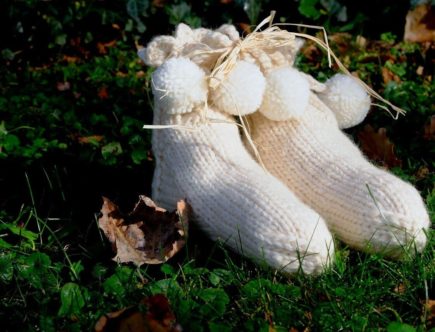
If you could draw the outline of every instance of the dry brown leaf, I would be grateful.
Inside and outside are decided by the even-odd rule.
[[[142,78],[146,77],[146,73],[145,72],[141,70],[142,71],[138,71],[136,74],[136,78]]]
[[[328,37],[328,38],[333,45],[337,48],[339,53],[342,54],[346,54],[346,53],[349,49],[353,37],[351,34],[344,32],[338,32],[340,33],[335,33],[329,36]]]
[[[407,13],[406,20],[404,38],[405,41],[416,42],[431,42],[435,41],[435,12],[434,8],[429,4],[423,4],[415,7],[415,9],[411,10]]]
[[[97,45],[98,52],[101,54],[107,54],[107,48],[110,48],[115,46],[117,42],[116,40],[112,40],[112,41],[104,43],[98,42]]]
[[[90,53],[86,48],[82,46],[82,42],[80,37],[74,37],[70,39],[70,45],[71,45],[73,49],[77,50],[82,56],[81,58],[85,58],[85,59],[89,57]]]
[[[433,328],[435,328],[435,300],[428,299],[430,300],[425,301],[424,308],[426,315],[426,327],[429,331],[430,330]]]
[[[390,70],[388,68],[384,67],[383,66],[381,74],[382,73],[383,82],[386,84],[388,84],[390,81],[401,82],[400,78]]]
[[[305,313],[304,311],[304,316],[310,321],[312,321],[313,317],[312,313],[310,311],[306,311]]]
[[[319,63],[317,60],[321,53],[320,51],[314,43],[307,42],[303,48],[302,46],[301,52],[304,56],[306,58],[310,61],[311,61],[313,66],[319,67]]]
[[[152,3],[152,4],[154,7],[163,8],[167,2],[167,0],[153,0]]]
[[[108,99],[109,97],[109,96],[108,92],[107,87],[104,86],[102,87],[98,90],[98,96],[101,100]]]
[[[73,56],[63,55],[63,61],[65,61],[69,63],[75,63],[81,60],[80,59],[80,58],[76,56]]]
[[[70,83],[66,81],[67,82],[57,82],[57,83],[56,87],[58,91],[63,91],[61,92],[65,91],[70,90],[71,86],[71,84]]]
[[[238,23],[239,28],[243,31],[244,34],[248,34],[252,32],[252,28],[250,24],[246,23],[241,22],[243,23]]]
[[[159,294],[143,299],[138,306],[129,307],[118,311],[106,314],[99,319],[94,328],[95,332],[152,332],[178,332],[182,330],[180,326],[176,323],[176,319],[171,309],[167,299],[164,295]],[[146,310],[140,310],[139,306],[145,306]]]
[[[128,76],[130,74],[121,71],[117,71],[116,74],[117,77],[119,77],[123,78]]]
[[[361,35],[358,35],[356,38],[356,43],[360,48],[365,49],[367,46],[368,42],[366,38]]]
[[[132,262],[139,266],[143,264],[160,264],[165,262],[177,253],[185,244],[187,236],[188,225],[188,221],[190,213],[190,208],[183,199],[177,203],[177,210],[171,213],[159,207],[149,198],[145,196],[139,196],[139,201],[134,208],[132,212],[127,215],[123,215],[117,206],[107,198],[103,197],[103,205],[101,211],[102,215],[99,221],[99,226],[103,231],[111,243],[116,255],[113,260],[121,263],[128,262]]]
[[[372,160],[380,162],[383,166],[390,167],[401,166],[402,163],[401,160],[396,157],[394,150],[394,145],[389,139],[386,134],[386,128],[379,128],[377,132],[370,125],[366,125],[363,130],[359,132],[358,136],[363,152]]]
[[[80,144],[89,144],[95,142],[101,142],[104,138],[104,136],[100,135],[90,135],[92,136],[78,137],[77,139]]]
[[[398,294],[402,294],[405,293],[406,289],[406,287],[404,283],[399,283],[399,285],[398,283],[394,289],[394,292]]]
[[[428,167],[426,166],[421,166],[417,171],[415,174],[416,178],[420,180],[424,179],[431,173]]]
[[[424,133],[424,138],[428,140],[435,140],[435,115],[432,115],[428,121],[426,123]]]

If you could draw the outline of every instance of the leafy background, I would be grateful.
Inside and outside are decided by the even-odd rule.
[[[35,330],[52,331],[89,329],[103,313],[136,303],[144,296],[164,292],[170,300],[180,324],[188,331],[265,330],[304,330],[362,330],[374,328],[402,331],[424,330],[434,326],[421,301],[434,292],[435,265],[433,240],[423,255],[398,263],[355,252],[341,245],[333,270],[317,278],[300,275],[288,279],[229,252],[222,245],[203,240],[194,230],[187,249],[167,265],[137,268],[112,264],[110,248],[99,233],[96,222],[102,195],[111,197],[128,211],[139,194],[149,194],[153,165],[149,131],[142,130],[142,125],[152,121],[152,105],[148,80],[152,71],[141,63],[136,54],[137,46],[146,44],[154,35],[171,33],[179,21],[194,26],[218,27],[222,23],[234,23],[242,33],[273,11],[277,11],[276,21],[321,25],[327,29],[334,50],[349,69],[357,74],[385,97],[409,112],[395,121],[385,112],[375,108],[362,124],[348,131],[371,159],[417,186],[426,200],[433,221],[435,214],[434,136],[435,128],[434,48],[429,44],[402,43],[405,17],[408,10],[426,1],[388,1],[366,2],[326,0],[275,1],[236,0],[176,1],[163,0],[21,1],[5,0],[0,3],[0,19],[3,23],[0,60],[0,234],[0,319],[6,330]],[[336,68],[328,68],[326,57],[314,46],[308,43],[297,61],[297,66],[322,81],[333,74]],[[385,128],[387,136],[381,134],[378,128]]]

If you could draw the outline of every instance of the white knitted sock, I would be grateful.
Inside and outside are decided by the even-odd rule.
[[[330,228],[338,237],[351,246],[360,249],[372,251],[382,251],[392,256],[400,256],[403,252],[402,248],[415,243],[417,250],[421,251],[427,241],[424,230],[429,228],[429,218],[422,200],[417,190],[407,183],[387,172],[374,166],[365,159],[357,147],[340,131],[334,114],[315,94],[311,92],[308,106],[300,116],[284,121],[273,121],[258,112],[250,116],[252,130],[251,135],[258,148],[262,161],[270,172],[281,180],[303,201],[322,215]]]
[[[324,221],[319,215],[304,204],[281,182],[268,173],[257,164],[246,150],[241,139],[237,125],[231,115],[209,109],[205,111],[204,104],[200,101],[205,98],[204,72],[186,59],[178,58],[169,60],[161,65],[153,75],[154,111],[154,124],[171,126],[170,128],[154,130],[152,141],[156,164],[153,182],[153,199],[164,208],[173,208],[179,199],[185,198],[192,207],[199,226],[214,239],[220,238],[236,251],[256,259],[263,259],[272,266],[291,273],[301,269],[306,273],[318,273],[331,261],[334,251],[332,237]]]
[[[236,126],[229,114],[250,115],[251,121],[252,137],[258,146],[262,162],[271,173],[280,179],[303,201],[322,215],[332,230],[343,240],[354,247],[367,250],[386,251],[394,257],[403,253],[402,248],[415,241],[416,250],[421,250],[427,241],[423,230],[429,228],[429,219],[420,195],[412,186],[369,163],[354,144],[339,129],[356,125],[364,119],[370,105],[370,99],[358,83],[348,76],[337,75],[323,84],[292,68],[296,53],[301,44],[294,34],[271,27],[260,32],[256,31],[242,40],[233,26],[225,25],[215,31],[204,29],[192,29],[180,23],[174,36],[157,36],[140,55],[148,65],[164,67],[167,58],[186,57],[210,75],[208,82],[200,81],[201,74],[193,67],[176,75],[178,66],[173,66],[175,77],[164,71],[155,77],[158,86],[154,89],[156,106],[155,123],[182,125],[195,123],[197,127],[194,132],[177,128],[155,132],[153,142],[157,164],[153,190],[156,200],[169,207],[179,198],[184,196],[190,199],[199,221],[205,230],[214,237],[233,237],[239,230],[248,255],[259,256],[262,247],[270,263],[276,266],[295,259],[296,246],[306,252],[309,241],[316,249],[305,271],[316,271],[333,247],[325,248],[325,242],[329,244],[330,236],[322,220],[300,202],[273,177],[266,173],[249,157],[241,144]],[[206,99],[218,110],[207,113],[218,122],[205,123],[198,112]],[[299,264],[292,264],[287,270],[294,271]],[[235,248],[237,243],[232,240],[230,244]]]

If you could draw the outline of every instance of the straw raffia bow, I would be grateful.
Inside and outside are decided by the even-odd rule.
[[[329,46],[326,31],[322,27],[283,23],[273,23],[274,12],[265,19],[256,27],[254,31],[241,39],[233,25],[224,25],[214,31],[202,28],[192,29],[183,23],[178,26],[174,36],[159,36],[149,43],[146,49],[139,50],[139,55],[148,65],[159,66],[169,57],[184,57],[188,58],[209,73],[208,82],[210,88],[215,89],[224,81],[226,76],[234,67],[238,61],[245,60],[256,63],[265,74],[274,68],[286,66],[292,66],[296,55],[304,40],[310,40],[314,42],[327,53],[329,65],[334,61],[342,72],[353,77],[349,71],[332,51]],[[375,104],[385,110],[396,119],[401,114],[405,114],[405,111],[386,100],[360,79],[354,77],[370,96],[386,104],[388,106]],[[279,26],[298,26],[321,29],[324,33],[324,41],[318,38],[308,34],[283,30]],[[311,77],[307,75],[313,89],[316,90],[316,81]],[[391,114],[390,107],[397,114]]]
[[[400,114],[405,114],[405,110],[396,106],[381,96],[375,91],[360,79],[353,76],[332,51],[329,46],[325,29],[320,27],[323,31],[325,36],[324,42],[316,37],[304,33],[290,32],[279,28],[279,25],[298,25],[296,24],[273,24],[274,12],[258,25],[254,31],[239,41],[232,47],[228,48],[222,52],[210,74],[209,79],[209,86],[214,89],[222,82],[226,74],[230,72],[240,58],[242,59],[251,54],[264,72],[276,67],[283,66],[290,61],[293,63],[294,59],[290,60],[282,57],[289,56],[294,57],[299,47],[296,41],[300,38],[311,40],[327,52],[330,68],[332,65],[332,60],[336,63],[340,70],[346,74],[356,79],[361,86],[365,89],[370,96],[386,104],[397,113],[393,115],[387,106],[376,104],[375,105],[387,111],[393,118],[397,119]],[[266,25],[269,25],[265,30],[259,30]],[[281,51],[286,49],[286,52]]]

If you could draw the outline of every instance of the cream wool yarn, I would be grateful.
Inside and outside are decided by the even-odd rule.
[[[399,256],[404,253],[404,249],[412,245],[420,252],[427,241],[425,232],[429,227],[429,218],[421,197],[415,188],[389,173],[374,166],[366,160],[359,150],[340,130],[360,123],[368,112],[370,100],[363,87],[372,95],[384,101],[398,112],[403,111],[389,103],[361,82],[344,75],[337,75],[323,84],[308,75],[298,72],[291,68],[298,48],[295,35],[272,26],[258,33],[258,28],[231,49],[221,52],[227,56],[226,63],[219,63],[217,73],[227,72],[238,59],[249,61],[258,65],[266,79],[266,86],[260,111],[248,116],[251,130],[248,143],[255,141],[263,165],[274,175],[281,180],[302,200],[322,215],[333,232],[345,242],[358,249],[383,252],[392,256]],[[260,26],[270,23],[272,16],[263,21]],[[279,52],[283,44],[287,49],[286,53]],[[232,91],[233,96],[243,92]],[[328,45],[320,42],[323,48]]]
[[[380,252],[396,257],[403,254],[404,249],[414,245],[418,252],[422,250],[426,242],[425,230],[429,228],[429,218],[421,197],[415,188],[389,173],[376,167],[366,160],[359,150],[340,129],[333,112],[315,94],[311,92],[308,106],[302,116],[285,121],[273,121],[258,113],[254,113],[250,118],[252,138],[256,144],[262,161],[270,172],[285,183],[300,199],[322,215],[333,233],[349,245],[358,249]]]
[[[172,58],[165,62],[163,66],[159,68],[153,77],[152,84],[154,97],[158,100],[162,107],[170,114],[181,114],[191,112],[193,108],[204,103],[207,97],[207,87],[205,73],[196,65],[187,59],[183,58]]]
[[[288,67],[282,67],[273,70],[268,73],[266,77],[266,89],[260,111],[264,116],[272,120],[281,121],[289,119],[293,117],[300,117],[308,105],[309,95],[309,81],[295,69]]]
[[[244,61],[239,61],[234,68],[223,81],[211,94],[211,101],[213,105],[220,110],[233,115],[246,115],[255,112],[259,107],[262,101],[265,88],[265,79],[259,68],[251,63]]]
[[[341,129],[349,128],[355,126],[363,121],[369,111],[371,102],[369,96],[359,83],[352,77],[342,74],[336,74],[325,83],[325,88],[318,96],[334,113],[338,124]]]
[[[332,237],[323,219],[299,200],[286,186],[259,166],[244,147],[236,122],[230,114],[205,107],[206,98],[200,104],[198,97],[204,96],[204,73],[198,74],[202,69],[191,69],[196,65],[183,57],[173,58],[171,48],[165,38],[164,48],[171,49],[170,53],[156,52],[156,40],[151,42],[150,48],[141,52],[141,57],[148,60],[157,55],[149,64],[158,63],[160,66],[153,75],[154,111],[154,125],[170,127],[165,129],[154,129],[152,142],[156,163],[153,185],[153,199],[164,208],[172,208],[180,198],[186,198],[192,207],[199,226],[214,239],[220,238],[236,251],[257,259],[263,259],[272,266],[291,273],[301,269],[307,273],[318,273],[331,261],[334,251]],[[201,33],[207,37],[227,40],[218,34],[223,32],[207,32],[201,29]],[[233,32],[232,28],[220,28],[221,31]],[[165,62],[160,59],[161,54],[170,59]],[[193,46],[187,42],[186,47]],[[198,34],[194,30],[191,35]],[[204,63],[202,58],[200,64]]]

